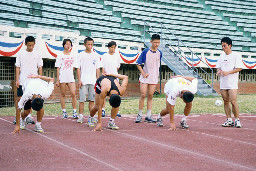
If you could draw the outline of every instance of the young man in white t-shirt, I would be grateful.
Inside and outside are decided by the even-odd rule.
[[[36,74],[42,75],[42,71],[43,61],[41,56],[38,51],[34,50],[35,42],[35,38],[32,36],[27,36],[25,40],[26,50],[23,51],[17,56],[15,65],[16,67],[16,79],[17,95],[16,108],[18,108],[18,106],[17,105],[20,99],[23,94],[23,87],[24,83],[27,79],[27,76],[31,74]],[[27,123],[33,124],[36,123],[32,120],[31,115],[30,113],[25,120],[26,120]],[[16,124],[16,119],[12,122],[15,124]]]
[[[78,54],[77,58],[77,62],[76,64],[78,80],[79,90],[80,101],[79,104],[79,117],[77,121],[79,123],[83,123],[84,102],[86,101],[86,96],[88,96],[89,106],[89,112],[94,105],[95,97],[95,92],[94,88],[97,78],[99,78],[100,72],[100,59],[98,55],[93,51],[93,45],[94,41],[92,38],[88,37],[84,40],[85,51],[82,52]],[[98,122],[95,119],[94,122]]]
[[[24,93],[21,98],[18,104],[18,108],[16,111],[16,126],[13,132],[14,133],[19,133],[21,128],[22,130],[26,128],[26,124],[25,119],[31,110],[31,108],[37,111],[37,120],[34,131],[39,132],[44,132],[44,131],[41,126],[41,123],[44,112],[43,104],[45,99],[49,98],[51,94],[54,89],[54,78],[44,76],[36,75],[32,75],[29,75],[27,80],[26,81],[23,86],[23,91]],[[24,107],[24,110],[21,114],[21,111]],[[20,114],[21,116],[21,122],[20,119]]]
[[[139,107],[139,111],[135,121],[135,123],[139,123],[142,122],[142,115],[144,104],[144,100],[147,94],[147,115],[145,118],[145,122],[151,123],[152,122],[156,123],[156,120],[152,117],[151,113],[153,100],[153,95],[156,89],[156,85],[158,84],[160,61],[162,57],[162,53],[158,48],[160,44],[160,35],[156,34],[153,34],[151,38],[151,47],[149,48],[144,49],[137,61],[137,67],[141,74],[139,79],[140,85],[140,94]],[[144,65],[142,69],[142,67],[143,63]]]
[[[66,85],[67,85],[70,91],[72,99],[73,114],[73,118],[75,119],[79,118],[77,116],[76,106],[77,108],[76,89],[75,81],[74,76],[74,72],[73,74],[74,68],[75,58],[74,54],[71,54],[70,50],[72,46],[72,41],[69,39],[64,39],[62,44],[64,49],[63,53],[62,53],[58,55],[55,63],[55,67],[57,67],[57,79],[56,86],[59,87],[60,87],[61,95],[60,100],[62,109],[63,117],[63,118],[67,118],[68,116],[67,112],[65,108],[65,103]]]
[[[194,96],[194,95],[197,91],[198,80],[197,79],[193,77],[181,76],[176,76],[172,78],[165,84],[164,91],[166,95],[166,108],[164,108],[158,116],[157,121],[157,125],[161,127],[163,126],[163,121],[162,116],[165,116],[166,114],[170,114],[170,122],[171,126],[169,130],[176,130],[176,126],[174,122],[174,108],[176,104],[176,98],[179,97],[183,100],[186,105],[184,109],[184,114],[182,119],[180,123],[181,127],[185,129],[190,128],[187,124],[186,119],[190,112],[192,108],[192,103]]]
[[[243,64],[241,55],[231,50],[232,44],[232,40],[228,37],[224,37],[221,41],[224,54],[221,55],[217,62],[216,66],[217,70],[217,74],[215,75],[220,75],[220,90],[224,103],[224,108],[227,119],[222,125],[224,127],[230,127],[234,125],[232,120],[231,113],[230,102],[232,105],[232,112],[234,113],[235,119],[235,127],[240,128],[242,127],[241,123],[239,119],[239,110],[237,102],[238,79],[239,73],[242,69]]]
[[[118,53],[115,53],[115,52],[117,45],[115,41],[110,41],[107,46],[109,50],[109,52],[104,54],[102,57],[102,75],[106,74],[104,73],[111,74],[118,74],[118,71],[120,67],[120,57]],[[102,117],[105,117],[106,113],[105,112],[105,107],[106,99],[103,104],[102,113]],[[118,111],[117,116],[120,117],[121,117],[120,113]]]

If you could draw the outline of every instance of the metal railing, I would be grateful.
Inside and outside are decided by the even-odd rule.
[[[155,29],[146,22],[144,22],[144,45],[146,42],[146,33],[150,35],[151,32],[153,32],[159,34],[161,37],[161,43],[164,44],[164,47],[163,48],[171,55],[172,55],[169,50],[170,49],[175,55],[177,57],[176,60],[177,61],[188,71],[193,74],[194,73],[196,74],[199,79],[199,70],[206,74],[209,77],[207,78],[211,78],[211,84],[210,86],[206,81],[205,83],[209,85],[211,88],[213,91],[213,83],[214,79],[213,74],[213,69],[204,61],[200,58],[188,47],[175,35],[164,25],[161,22],[161,28],[160,32]],[[187,51],[191,53],[192,58],[192,62],[191,67],[188,65],[186,65],[192,69],[190,70],[188,69],[184,66],[182,62],[183,62],[182,57],[184,58],[187,57],[181,47],[184,48],[186,48]],[[211,75],[202,68],[201,66],[197,65],[197,67],[195,67],[195,60],[199,60],[209,68],[211,72]],[[149,27],[149,30],[146,30],[146,26]],[[165,31],[169,33],[170,34],[165,34],[164,30]],[[165,45],[169,45],[167,50]],[[170,36],[171,35],[174,39],[171,39]],[[180,72],[180,71],[177,67],[176,69]],[[171,45],[175,43],[175,46]],[[165,59],[168,61],[169,60],[163,57]],[[181,61],[178,60],[180,57]],[[152,31],[148,31],[151,29]]]

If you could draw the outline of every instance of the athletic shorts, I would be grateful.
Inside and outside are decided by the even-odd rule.
[[[17,96],[20,97],[23,95],[22,85],[19,85],[19,88],[17,88]]]
[[[87,101],[95,101],[95,94],[94,85],[92,84],[87,84],[85,85],[84,85],[80,88],[79,89],[80,102],[85,102],[86,100],[87,95],[88,97]]]

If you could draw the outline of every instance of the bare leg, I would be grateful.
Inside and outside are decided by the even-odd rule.
[[[230,101],[232,105],[232,111],[235,117],[235,118],[239,118],[239,108],[237,102],[237,89],[230,89],[229,91],[228,89],[229,97]]]
[[[41,122],[44,114],[44,108],[40,109],[42,110],[37,111],[37,122]]]
[[[148,86],[148,93],[147,106],[147,110],[151,110],[152,108],[153,99],[153,95],[155,91],[156,87],[156,85],[151,85],[153,84],[149,85]]]
[[[93,106],[91,107],[90,112],[90,116],[93,117],[96,113],[98,111],[99,105],[99,100],[100,94],[97,94],[96,92],[95,97],[95,102]],[[90,108],[90,105],[89,106]]]
[[[74,82],[72,83],[68,83],[68,86],[71,93],[72,101],[72,105],[73,109],[76,109],[77,107],[76,90],[76,86]]]
[[[24,110],[21,114],[22,119],[24,120],[29,114],[31,110],[32,109],[27,109],[29,110]]]
[[[229,102],[230,102],[229,99],[229,97],[228,90],[220,90],[222,97],[224,101],[224,110],[227,117],[227,118],[231,118],[231,110]]]
[[[144,100],[146,96],[148,85],[149,84],[146,84],[140,83],[140,95],[139,106],[139,110],[143,110],[144,104]]]
[[[66,83],[60,83],[60,94],[61,92],[60,101],[62,109],[65,109],[65,91]]]
[[[89,108],[89,112],[94,106],[94,101],[89,101],[88,108]]]
[[[111,112],[111,118],[114,119],[116,118],[114,117],[116,117],[119,110],[119,107],[115,108],[112,107]]]
[[[186,105],[184,109],[184,115],[187,116],[188,116],[192,108],[192,102],[188,103],[186,103]]]
[[[79,114],[83,114],[84,110],[84,102],[79,102]]]
[[[160,111],[160,116],[166,116],[164,115],[169,114],[170,105],[167,100],[168,97],[166,95],[166,108],[162,109],[161,113]]]

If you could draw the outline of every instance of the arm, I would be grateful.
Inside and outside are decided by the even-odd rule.
[[[221,71],[222,76],[225,76],[239,72],[243,69],[241,68],[236,68],[230,71]]]
[[[20,67],[16,67],[16,87],[19,88],[20,82],[19,81],[20,71]]]
[[[15,133],[20,133],[20,117],[21,109],[17,108],[16,111],[16,125],[12,133],[14,134]]]
[[[104,67],[102,67],[102,75],[106,74]]]
[[[176,130],[176,126],[174,120],[174,109],[175,105],[170,105],[169,111],[170,115],[170,122],[171,126],[169,130]]]
[[[100,76],[100,68],[96,69],[96,78],[98,79]]]
[[[44,76],[38,75],[29,75],[28,78],[37,78],[41,79],[45,81],[54,83],[54,78]]]
[[[139,65],[137,65],[137,67],[140,72],[145,79],[146,77],[147,79],[148,75],[146,72],[145,74],[141,66]]]
[[[217,68],[217,73],[216,74],[217,76],[221,74],[222,70],[219,68]]]
[[[58,66],[57,69],[57,78],[56,85],[58,88],[60,83],[59,78],[59,72],[60,70]]]
[[[77,72],[78,84],[78,85],[80,89],[82,85],[81,78],[80,72],[81,74],[80,68],[77,68]]]
[[[38,69],[39,75],[43,76],[42,75],[42,67],[39,67]]]

